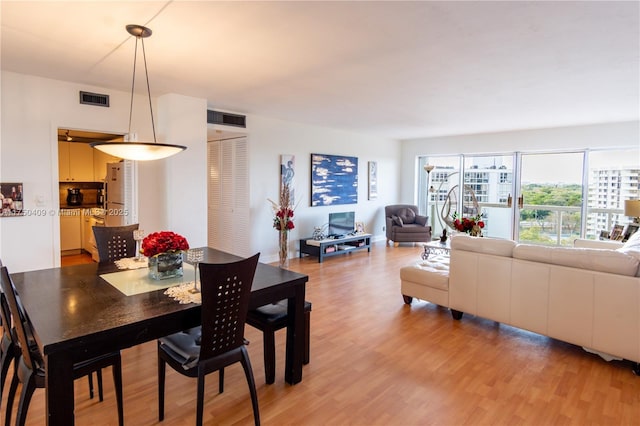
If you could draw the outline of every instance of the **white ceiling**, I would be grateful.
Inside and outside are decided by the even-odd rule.
[[[639,119],[640,3],[636,1],[434,2],[367,1],[351,2],[83,1],[5,1],[1,1],[1,69],[126,91],[130,90],[135,40],[125,30],[125,24],[146,24],[154,33],[145,41],[152,96],[173,92],[207,99],[209,108],[260,115],[399,139]]]

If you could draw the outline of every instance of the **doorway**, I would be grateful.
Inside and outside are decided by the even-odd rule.
[[[94,149],[89,145],[91,142],[122,141],[124,136],[120,134],[65,128],[58,128],[57,133],[58,161],[58,182],[61,264],[78,263],[99,260],[91,227],[104,225],[106,196],[105,187],[105,178],[108,163],[121,162],[120,158],[111,156]]]
[[[241,256],[250,256],[250,233],[246,232],[250,218],[250,202],[248,159],[248,145],[246,135],[223,139],[209,140],[207,144],[207,157],[208,179],[207,185],[208,197],[207,203],[208,207],[208,246],[214,248]]]

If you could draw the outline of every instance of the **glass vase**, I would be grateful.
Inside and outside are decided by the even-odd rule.
[[[183,260],[182,251],[174,252],[160,253],[154,256],[148,257],[149,275],[152,279],[159,280],[182,276],[183,276]]]
[[[287,268],[289,263],[288,250],[288,231],[279,231],[279,268]]]

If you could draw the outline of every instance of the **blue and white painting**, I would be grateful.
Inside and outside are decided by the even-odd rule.
[[[311,206],[323,206],[347,204],[357,204],[358,198],[358,161],[357,157],[351,157],[334,155],[318,154],[311,154]]]
[[[290,201],[292,206],[295,206],[295,155],[283,154],[281,157],[280,173],[281,175],[281,185],[280,192],[285,185],[289,187],[290,195]]]

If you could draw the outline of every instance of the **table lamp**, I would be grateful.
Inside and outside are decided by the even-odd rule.
[[[629,217],[633,217],[634,223],[640,223],[640,200],[625,200],[624,205],[624,214]]]

